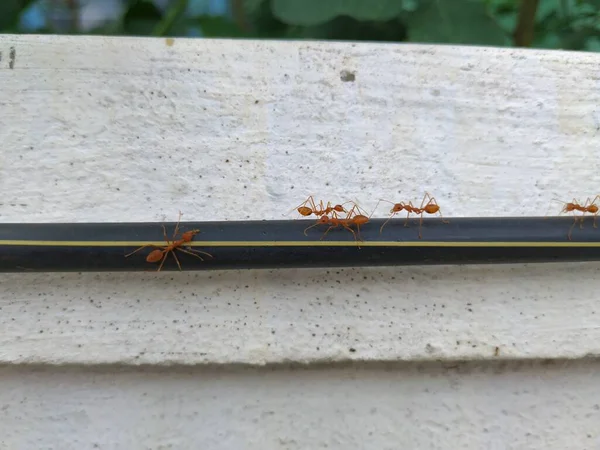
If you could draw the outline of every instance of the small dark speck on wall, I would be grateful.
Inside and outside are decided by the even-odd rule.
[[[346,82],[354,82],[356,78],[355,73],[347,70],[342,70],[340,73],[340,77],[341,81]]]
[[[10,49],[9,56],[9,67],[10,69],[14,69],[16,58],[16,51],[15,47],[11,47]]]
[[[356,349],[355,348],[351,348],[348,350],[352,353],[356,352]]]

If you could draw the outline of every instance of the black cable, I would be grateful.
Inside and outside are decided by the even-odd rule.
[[[204,260],[175,250],[183,270],[371,266],[587,261],[600,260],[600,230],[593,227],[591,218],[586,219],[581,230],[578,222],[572,230],[572,240],[567,239],[574,219],[568,217],[532,218],[449,218],[449,224],[437,219],[424,219],[422,239],[418,238],[418,220],[411,220],[406,228],[402,218],[389,221],[380,235],[380,228],[386,219],[373,219],[359,230],[363,240],[357,243],[350,231],[342,228],[332,229],[322,241],[327,225],[312,227],[304,236],[304,230],[316,222],[311,220],[208,222],[181,222],[179,233],[196,228],[201,230],[187,248],[211,253],[212,258],[203,256]],[[160,264],[146,262],[146,258],[153,248],[146,248],[130,256],[124,256],[146,242],[165,246],[162,223],[66,223],[46,224],[17,223],[0,225],[0,272],[111,271],[156,271]],[[171,253],[161,270],[179,270]],[[175,223],[166,223],[167,235],[171,239]]]

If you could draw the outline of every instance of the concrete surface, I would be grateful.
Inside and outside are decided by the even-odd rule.
[[[369,447],[369,431],[378,438],[370,448],[392,448],[404,436],[411,448],[567,448],[598,448],[592,428],[597,381],[588,359],[600,353],[598,317],[598,263],[558,265],[349,269],[189,273],[0,275],[0,362],[14,367],[4,369],[3,397],[7,448],[65,448],[63,437],[77,435],[82,448],[90,448],[100,435],[106,448],[175,448],[190,435],[214,441],[215,448],[268,448]],[[597,161],[600,92],[597,74],[600,54],[467,47],[376,44],[143,39],[4,35],[0,37],[0,221],[9,222],[174,220],[181,209],[186,220],[280,219],[311,193],[326,200],[356,200],[369,211],[379,199],[418,200],[426,189],[437,197],[445,216],[542,215],[558,213],[561,201],[597,195],[600,182]],[[193,393],[194,376],[168,371],[149,376],[143,367],[124,375],[107,369],[102,376],[63,371],[57,365],[100,365],[190,366],[206,382]],[[311,372],[228,375],[225,381],[209,372],[216,366],[280,364],[289,362],[323,365]],[[414,373],[416,362],[471,360],[493,368],[476,375],[455,375],[459,389],[430,366]],[[548,375],[546,366],[533,364],[526,374],[492,361],[555,359],[580,359]],[[334,373],[327,363],[351,361],[364,366],[360,375]],[[372,369],[380,361],[407,364],[408,376]],[[279,412],[269,429],[252,421],[272,409]],[[210,393],[230,405],[262,405],[218,409]],[[18,441],[26,424],[31,423],[31,441]],[[27,364],[52,366],[42,376]],[[241,430],[221,436],[224,422]],[[371,393],[387,406],[380,408],[366,400]],[[276,385],[274,398],[267,396],[271,381]],[[198,426],[194,414],[211,419]],[[300,429],[291,428],[291,418],[301,420]],[[149,428],[141,441],[140,423]],[[523,388],[529,394],[511,397]]]
[[[50,368],[27,371],[17,368],[0,370],[0,405],[0,442],[7,448],[106,449],[118,448],[157,449],[206,448],[218,450],[261,449],[378,449],[484,449],[500,450],[599,449],[600,396],[597,387],[600,382],[600,364],[589,362],[473,364],[444,367],[434,363],[384,366],[299,369],[223,370],[206,369],[125,371],[112,368],[83,370]]]

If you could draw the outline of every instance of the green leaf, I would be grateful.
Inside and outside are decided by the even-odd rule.
[[[586,41],[585,48],[586,50],[596,52],[600,52],[600,38],[593,36]]]
[[[192,21],[201,28],[203,36],[208,37],[220,37],[243,38],[254,37],[249,33],[245,32],[236,24],[230,20],[224,17],[212,16],[205,15],[207,16],[199,16]]]
[[[14,26],[18,20],[22,11],[34,1],[32,0],[0,0],[0,30],[4,30],[10,28]]]
[[[152,35],[155,28],[160,22],[162,17],[161,11],[156,7],[152,1],[148,0],[138,0],[128,9],[123,18],[123,26],[125,33],[130,35],[147,36]]]
[[[274,16],[288,24],[304,26],[312,26],[322,24],[339,16],[349,16],[357,20],[374,21],[386,21],[397,17],[403,10],[403,2],[398,0],[276,0],[272,0],[271,5]]]
[[[253,13],[259,9],[262,5],[262,3],[267,0],[244,0],[244,7],[245,11],[249,13]]]
[[[183,22],[180,20],[188,6],[188,0],[175,0],[166,12],[160,21],[152,31],[152,36],[158,36],[173,35],[172,30]]]
[[[410,12],[414,11],[418,8],[419,4],[419,0],[402,0],[402,8],[404,11],[408,11]]]
[[[538,3],[538,7],[536,13],[536,23],[540,23],[549,18],[553,15],[559,15],[559,5],[557,1],[551,0],[542,0]]]
[[[400,20],[396,19],[384,22],[358,21],[347,16],[340,16],[325,24],[312,27],[300,27],[299,33],[295,37],[299,39],[338,40],[394,42],[404,41],[406,38],[406,29],[404,25]]]
[[[409,40],[413,42],[463,44],[502,46],[511,44],[509,38],[502,29],[487,12],[485,4],[479,1],[465,0],[428,0],[414,13],[410,15],[407,21]]]
[[[557,49],[561,48],[561,41],[560,36],[555,33],[551,32],[544,33],[536,33],[534,36],[533,47],[537,48],[548,49]]]
[[[251,28],[258,38],[280,39],[293,38],[295,34],[293,28],[279,20],[274,16],[270,7],[269,1],[263,1],[258,4],[257,9],[251,12],[247,12],[247,19]]]
[[[512,33],[515,29],[517,25],[518,17],[517,13],[516,12],[512,13],[507,13],[495,16],[495,21],[499,27],[500,27],[507,33]]]

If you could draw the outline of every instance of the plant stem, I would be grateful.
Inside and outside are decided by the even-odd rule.
[[[514,45],[518,47],[529,47],[533,41],[535,22],[535,16],[538,8],[539,0],[521,0],[521,4],[519,10],[518,22],[514,34]]]
[[[173,26],[176,20],[184,13],[187,8],[188,4],[188,0],[177,0],[172,7],[170,7],[160,22],[155,27],[152,32],[152,36],[160,37],[168,34]]]
[[[246,17],[246,13],[244,5],[244,0],[231,0],[230,3],[232,14],[234,21],[241,30],[245,32],[250,32],[250,27]]]

